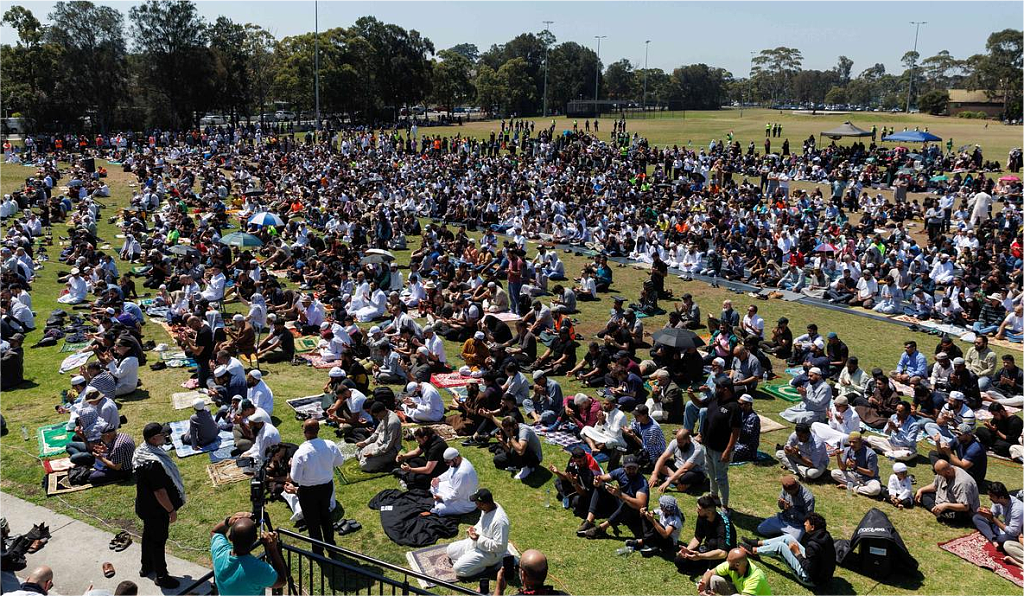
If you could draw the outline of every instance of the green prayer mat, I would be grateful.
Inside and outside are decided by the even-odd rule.
[[[359,466],[358,458],[354,457],[348,459],[340,466],[338,474],[341,484],[353,484],[382,477],[390,475],[388,472],[365,472]]]
[[[65,453],[65,448],[72,440],[73,432],[66,430],[66,423],[59,423],[40,427],[37,432],[39,447],[39,458],[46,458]]]
[[[317,348],[319,339],[311,336],[301,336],[294,339],[295,353],[307,353]]]
[[[60,350],[61,353],[65,353],[74,352],[87,346],[90,342],[85,342],[69,343],[65,341],[62,346]]]
[[[778,380],[760,386],[760,390],[766,394],[788,402],[800,402],[802,397],[796,388],[789,385],[788,381],[778,381]]]

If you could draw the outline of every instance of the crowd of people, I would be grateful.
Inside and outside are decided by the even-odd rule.
[[[60,411],[75,439],[66,450],[91,484],[136,478],[136,512],[144,523],[141,574],[173,588],[163,555],[168,529],[187,500],[180,472],[163,445],[170,431],[159,423],[146,424],[139,443],[122,429],[121,401],[140,387],[139,370],[150,354],[177,349],[194,362],[195,402],[183,443],[201,449],[231,431],[237,457],[268,466],[273,487],[315,541],[334,544],[335,470],[345,460],[337,443],[319,437],[325,426],[353,447],[364,472],[392,472],[404,488],[428,490],[435,503],[424,515],[459,516],[480,510],[480,520],[447,552],[460,579],[497,571],[501,591],[511,520],[491,490],[482,486],[464,448],[487,446],[494,466],[525,483],[542,467],[551,471],[561,504],[581,521],[576,535],[590,540],[627,527],[625,549],[672,560],[681,572],[699,575],[700,592],[770,594],[758,556],[780,557],[802,584],[824,589],[835,571],[835,551],[825,518],[815,510],[815,482],[827,478],[849,494],[882,500],[898,511],[923,505],[940,521],[974,526],[1019,563],[1022,509],[1019,495],[985,477],[991,454],[1021,460],[1022,371],[1010,353],[998,358],[989,343],[1021,341],[1021,185],[988,176],[978,148],[967,155],[932,145],[916,156],[874,144],[818,146],[812,137],[798,150],[771,151],[769,132],[782,137],[781,125],[766,128],[764,154],[731,138],[701,147],[654,147],[619,120],[609,133],[565,130],[516,119],[485,139],[356,129],[330,131],[319,143],[247,128],[97,137],[94,143],[34,143],[7,158],[39,168],[22,190],[9,196],[2,262],[3,390],[17,388],[23,380],[25,334],[42,327],[41,347],[63,338],[96,358],[77,369]],[[859,308],[942,326],[933,352],[908,339],[899,362],[862,364],[834,329],[820,335],[816,324],[795,338],[786,317],[767,327],[756,302],[738,310],[729,299],[707,319],[690,293],[677,299],[665,282],[669,276],[795,293],[832,308]],[[737,537],[730,500],[729,464],[765,457],[755,397],[788,366],[799,401],[780,415],[796,428],[773,452],[785,470],[776,515],[759,523],[758,538]],[[310,364],[296,338],[314,338],[311,358],[328,365],[321,411],[303,423],[303,442],[287,443],[273,423],[276,395],[264,374],[278,366]],[[245,558],[257,538],[252,519],[240,512],[212,529],[211,554],[220,587],[280,587],[285,567]],[[879,190],[912,182],[905,173],[949,170],[955,162],[970,170],[925,199],[887,200]],[[58,271],[60,309],[38,325],[30,291],[38,269],[51,258]],[[91,171],[86,155],[107,160],[133,177],[132,196],[123,211],[105,211],[106,171]],[[608,319],[585,347],[575,329],[581,301],[610,303]],[[928,439],[935,480],[913,491],[906,464]],[[645,273],[639,297],[614,296],[616,265],[629,262]],[[520,565],[523,586],[542,594],[547,565],[540,552],[527,551]],[[706,328],[711,337],[684,348],[649,340],[653,331]],[[545,461],[541,438],[557,432],[578,437],[566,463]],[[698,494],[693,537],[684,536],[685,514],[672,492]],[[447,404],[432,376],[459,372],[464,387]],[[124,240],[115,260],[97,226],[109,217]],[[170,327],[172,344],[145,339],[155,320]],[[427,425],[444,423],[461,437],[462,452]],[[566,270],[564,252],[590,255],[580,271]],[[886,483],[879,474],[879,455],[898,461]],[[663,330],[645,329],[644,318],[667,312]],[[403,424],[415,424],[413,449],[403,448]],[[68,223],[68,241],[55,244],[54,223]],[[416,240],[407,269],[394,257]],[[965,354],[954,340],[968,332],[976,337]],[[796,180],[822,183],[810,191],[790,187]],[[587,390],[562,391],[570,378]]]

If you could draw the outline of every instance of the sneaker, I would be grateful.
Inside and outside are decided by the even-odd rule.
[[[593,539],[605,537],[607,533],[605,529],[599,526],[595,526],[590,528],[583,533],[583,536],[588,539]]]
[[[624,544],[627,548],[638,549],[642,547],[642,545],[639,540],[634,539],[626,540]]]
[[[177,579],[170,576],[164,576],[162,577],[157,577],[155,581],[156,585],[162,588],[169,589],[173,589],[179,587],[180,583]]]
[[[741,537],[740,540],[742,543],[753,548],[757,546],[759,541],[756,539],[749,537]]]
[[[576,535],[582,537],[586,531],[594,527],[593,521],[584,520],[580,525],[577,530]]]
[[[514,477],[514,479],[520,481],[524,481],[532,472],[532,468],[528,467],[523,467]]]
[[[644,558],[648,558],[652,557],[659,552],[657,548],[650,546],[644,546],[639,551]]]

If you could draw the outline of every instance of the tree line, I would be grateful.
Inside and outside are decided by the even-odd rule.
[[[751,76],[737,80],[728,70],[704,64],[683,65],[671,71],[638,68],[624,58],[604,67],[594,50],[572,41],[559,43],[551,32],[524,33],[484,51],[466,43],[439,50],[420,32],[364,16],[351,25],[276,39],[265,28],[222,17],[207,22],[192,2],[154,0],[132,7],[126,15],[116,9],[78,0],[56,4],[45,26],[26,7],[14,6],[4,13],[2,21],[18,31],[17,43],[0,45],[3,85],[1,100],[8,114],[19,113],[34,130],[108,130],[157,126],[175,129],[197,125],[203,113],[225,114],[233,122],[260,120],[279,102],[298,112],[312,113],[315,104],[314,71],[319,62],[320,112],[359,122],[394,122],[405,107],[426,103],[449,111],[472,104],[494,115],[563,113],[569,101],[599,98],[632,105],[669,106],[675,109],[716,109],[732,101],[770,105],[785,103],[849,103],[890,108],[905,100],[911,68],[915,69],[914,103],[932,109],[946,89],[959,85],[1006,94],[1010,113],[1020,113],[1022,32],[1009,29],[990,35],[986,53],[958,60],[945,51],[923,60],[912,52],[903,57],[906,70],[901,75],[889,74],[879,63],[852,77],[853,60],[841,55],[835,68],[826,71],[804,70],[799,49],[783,47],[764,50],[753,58]]]

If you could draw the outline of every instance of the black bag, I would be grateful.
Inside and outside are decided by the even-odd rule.
[[[88,484],[92,468],[85,466],[75,466],[68,472],[68,483],[76,486]]]
[[[891,575],[894,569],[898,569],[903,573],[918,568],[918,562],[910,554],[901,537],[885,514],[876,508],[872,508],[867,512],[854,533],[851,540],[835,540],[836,562],[840,565],[854,570],[875,580],[885,580]]]

